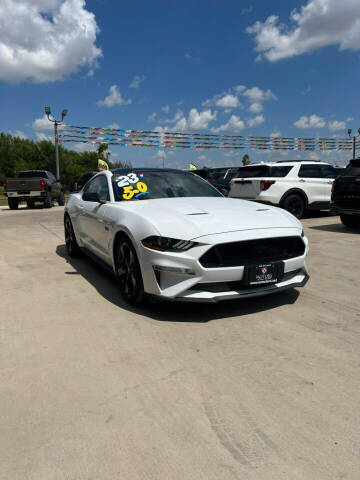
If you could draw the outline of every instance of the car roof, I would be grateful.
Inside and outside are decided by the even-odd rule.
[[[120,174],[128,172],[170,172],[187,173],[187,171],[185,172],[179,169],[163,168],[148,168],[150,167],[142,168],[137,168],[139,167],[134,168],[130,167],[125,167],[127,168],[119,168],[111,169],[110,171],[114,174]]]
[[[284,161],[280,160],[282,161],[257,163],[249,165],[239,167],[240,169],[245,168],[249,168],[263,166],[272,166],[270,167],[279,166],[291,166],[299,164],[304,164],[309,165],[307,164],[320,165],[329,165],[328,163],[324,162],[317,161],[311,160],[303,160],[299,161],[295,160]]]

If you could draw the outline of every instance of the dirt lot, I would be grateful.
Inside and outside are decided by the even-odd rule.
[[[0,320],[0,480],[168,480],[172,479],[239,480],[358,480],[360,469],[360,337],[360,234],[346,231],[337,218],[324,215],[303,220],[310,241],[309,267],[311,278],[305,289],[263,298],[215,305],[162,304],[140,311],[132,310],[121,301],[113,278],[89,260],[68,261],[65,251],[62,228],[63,208],[10,211],[0,207],[0,267],[1,271]]]

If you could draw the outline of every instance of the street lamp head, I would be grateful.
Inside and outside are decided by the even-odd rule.
[[[48,118],[49,118],[50,113],[51,115],[51,110],[49,106],[45,106],[45,113]]]
[[[352,129],[349,128],[348,131],[348,135],[350,136],[352,132]]]
[[[66,115],[67,115],[68,111],[67,109],[63,109],[62,112],[62,118],[63,120]]]

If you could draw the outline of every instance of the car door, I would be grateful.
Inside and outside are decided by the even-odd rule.
[[[60,184],[56,179],[54,175],[50,172],[47,172],[48,179],[51,185],[52,193],[52,198],[58,198],[60,195]]]
[[[338,173],[335,168],[330,165],[320,165],[321,170],[323,179],[323,184],[324,188],[323,193],[324,196],[323,201],[327,203],[330,203],[331,199],[331,195],[332,185],[334,180],[338,175]]]
[[[308,198],[309,205],[315,204],[319,204],[324,202],[324,180],[322,176],[321,166],[314,164],[302,164],[300,167],[298,176],[299,178],[299,185],[302,190],[304,190]]]
[[[109,220],[106,215],[106,204],[110,199],[108,181],[106,175],[99,175],[88,182],[84,188],[81,201],[79,206],[80,210],[78,224],[82,240],[85,246],[95,254],[105,260],[107,259],[109,255],[107,246],[109,242]],[[101,202],[89,200],[89,198],[93,192],[97,194]]]

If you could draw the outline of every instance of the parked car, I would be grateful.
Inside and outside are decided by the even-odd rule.
[[[235,176],[238,171],[238,167],[222,167],[220,168],[206,168],[195,170],[191,170],[191,173],[193,173],[208,181],[210,183],[222,193],[226,196],[228,195],[230,188],[230,183],[231,179]]]
[[[331,207],[331,211],[335,214],[340,214],[341,221],[346,226],[351,228],[360,227],[360,159],[356,159],[351,161],[346,169],[343,171],[342,176],[337,177],[332,186]]]
[[[79,180],[75,181],[73,185],[72,191],[80,191],[84,186],[87,182],[89,180],[95,175],[96,175],[97,172],[87,172],[81,176]]]
[[[282,161],[274,163],[263,163],[240,167],[236,176],[230,183],[230,197],[246,199],[281,207],[293,214],[296,218],[301,218],[307,209],[318,210],[329,209],[330,205],[332,183],[338,174],[334,167],[324,162],[308,161]]]
[[[178,170],[149,169],[118,169],[100,172],[89,181],[81,192],[71,194],[66,205],[64,218],[65,238],[68,255],[73,257],[84,251],[112,270],[118,279],[120,292],[128,303],[139,306],[148,294],[161,299],[208,302],[270,294],[295,287],[303,287],[309,278],[304,262],[308,251],[308,241],[304,235],[301,223],[286,211],[271,207],[260,207],[256,203],[226,198],[206,181],[191,173]]]
[[[25,201],[30,209],[34,206],[35,202],[42,202],[46,208],[51,208],[53,200],[57,200],[59,205],[64,205],[64,194],[61,183],[55,177],[52,173],[44,170],[31,170],[29,171],[20,171],[17,178],[10,178],[5,181],[4,186],[4,191],[5,195],[8,199],[8,204],[10,209],[17,209],[20,202]]]

